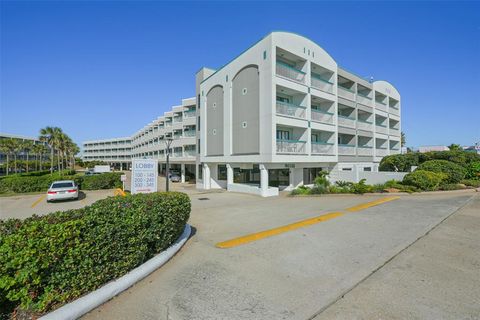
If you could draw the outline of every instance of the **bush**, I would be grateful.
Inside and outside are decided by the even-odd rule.
[[[362,179],[357,183],[353,183],[351,187],[352,192],[356,194],[362,194],[370,192],[372,192],[372,188],[371,186],[366,184],[366,179]]]
[[[456,183],[451,183],[449,184],[445,184],[441,185],[439,189],[442,190],[446,191],[449,190],[456,190],[465,189],[465,185]]]
[[[480,180],[472,179],[466,179],[461,181],[460,182],[460,183],[465,185],[468,186],[477,188],[480,187]]]
[[[108,173],[104,173],[96,175],[86,176],[82,176],[79,182],[82,190],[90,190],[109,189],[118,188],[122,187],[122,183],[119,177],[123,174],[119,172],[110,172]]]
[[[387,171],[396,172],[394,171],[403,172],[409,172],[412,166],[418,166],[422,153],[408,153],[404,154],[389,155],[383,158],[380,163],[379,168],[380,171]]]
[[[466,170],[461,166],[455,163],[445,160],[431,160],[423,163],[418,167],[418,171],[419,170],[429,171],[439,173],[443,173],[447,175],[445,182],[448,183],[458,183],[464,178],[466,174]]]
[[[80,209],[52,213],[45,216],[34,216],[25,220],[0,220],[0,307],[4,313],[13,311],[4,309],[13,303],[17,308],[36,314],[47,312],[88,292],[96,289],[108,282],[123,275],[168,247],[180,236],[189,217],[191,205],[188,195],[181,193],[172,192],[168,193],[139,194],[123,197],[113,197],[98,201],[90,206]]]
[[[303,186],[301,186],[291,191],[291,195],[306,195],[310,194],[311,189],[309,187]]]
[[[421,170],[415,170],[415,171],[406,175],[403,180],[402,185],[408,185],[416,187],[422,190],[437,190],[439,186],[447,177],[447,175],[443,173],[438,173],[429,171]]]
[[[474,162],[470,163],[467,167],[467,171],[466,178],[473,179],[480,179],[480,161],[476,162]]]

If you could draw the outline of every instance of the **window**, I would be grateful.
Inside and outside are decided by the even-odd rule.
[[[201,179],[203,178],[203,175],[202,164],[199,164],[198,167],[198,178]]]
[[[278,96],[276,96],[276,100],[281,102],[290,103],[290,99],[286,97]]]
[[[218,173],[217,171],[217,176],[219,180],[227,180],[227,168],[225,164],[219,164],[217,167]]]
[[[304,185],[313,184],[315,179],[322,170],[322,168],[304,168],[303,171],[303,175]]]
[[[342,168],[342,171],[352,171],[352,168]]]
[[[266,60],[267,53],[266,50],[263,52],[263,59]]]
[[[368,171],[368,172],[372,171],[372,168],[370,167],[365,167],[364,166],[363,171]]]
[[[276,136],[277,140],[290,140],[290,135],[289,131],[283,130],[277,130],[276,132]]]
[[[314,133],[312,133],[311,136],[311,140],[312,142],[316,142],[320,141],[318,139],[318,134]]]

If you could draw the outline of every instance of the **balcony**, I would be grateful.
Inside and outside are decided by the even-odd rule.
[[[387,148],[385,148],[381,147],[377,147],[375,151],[375,155],[378,156],[382,156],[380,157],[387,156],[389,153]]]
[[[195,137],[196,135],[196,131],[194,130],[187,130],[189,131],[184,131],[183,134],[184,137]]]
[[[357,122],[357,129],[368,131],[373,131],[373,122],[372,122],[365,120],[358,119]]]
[[[334,114],[329,112],[324,111],[317,109],[311,109],[311,120],[314,121],[315,121],[328,124],[334,124]]]
[[[400,136],[400,131],[398,129],[394,128],[389,128],[389,134],[395,136]]]
[[[382,111],[388,112],[387,111],[387,107],[386,103],[382,102],[383,101],[376,100],[375,103],[376,108]]]
[[[354,101],[355,101],[355,91],[351,89],[340,86],[338,86],[338,96]]]
[[[173,157],[183,157],[183,151],[174,151],[172,154]]]
[[[360,156],[373,156],[373,148],[370,146],[364,145],[366,146],[358,146],[357,149],[357,155]]]
[[[380,124],[377,123],[376,126],[376,132],[378,133],[387,134],[387,129],[386,125]]]
[[[322,91],[332,94],[334,93],[334,84],[331,82],[317,75],[313,74],[311,76],[311,86]]]
[[[278,60],[276,63],[276,74],[280,76],[294,81],[303,84],[305,84],[305,77],[306,73]]]
[[[305,147],[306,143],[305,141],[297,140],[285,140],[277,139],[276,146],[277,153],[296,154],[305,154],[306,152]]]
[[[355,128],[355,120],[356,119],[341,115],[338,115],[338,125],[346,127]]]
[[[287,116],[292,117],[305,119],[306,107],[280,101],[276,101],[276,113],[278,114]]]
[[[355,155],[356,151],[356,149],[355,145],[345,144],[338,144],[338,154],[341,155]]]
[[[324,142],[312,141],[311,144],[311,153],[314,154],[318,154],[333,155],[334,153],[334,144],[332,143]]]
[[[185,157],[196,157],[197,154],[196,154],[195,150],[185,150],[184,153]]]
[[[194,118],[196,115],[196,110],[188,110],[183,112],[183,117],[186,118]]]
[[[364,94],[359,92],[360,93],[357,93],[356,101],[359,103],[369,106],[371,106],[372,102],[372,98]]]

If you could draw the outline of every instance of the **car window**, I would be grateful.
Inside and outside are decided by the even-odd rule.
[[[74,187],[73,183],[69,182],[65,182],[61,183],[56,183],[52,184],[52,188],[54,189],[59,188],[67,188]]]

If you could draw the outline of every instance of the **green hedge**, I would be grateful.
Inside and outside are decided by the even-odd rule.
[[[122,173],[118,172],[105,173],[97,175],[88,176],[78,175],[71,175],[75,172],[65,172],[61,174],[60,173],[48,174],[40,176],[10,176],[0,180],[0,193],[15,193],[38,192],[47,191],[50,186],[54,181],[61,180],[73,180],[84,190],[88,190],[109,189],[118,188],[122,186],[120,179]]]
[[[429,171],[439,173],[443,173],[447,175],[445,182],[448,183],[457,183],[464,179],[466,172],[465,168],[453,162],[445,160],[431,160],[423,163],[416,169],[420,170]]]
[[[438,173],[429,171],[421,170],[415,170],[415,171],[406,175],[403,180],[402,184],[416,187],[422,190],[437,190],[440,185],[447,177],[447,175],[443,173]]]
[[[113,197],[98,201],[92,205],[81,209],[52,213],[42,217],[35,216],[22,221],[13,219],[0,222],[0,304],[4,315],[12,311],[12,307],[37,315],[54,309],[125,274],[168,247],[180,236],[189,217],[191,206],[189,197],[184,193],[171,192],[167,193],[139,194],[123,197]]]
[[[424,153],[414,152],[387,156],[383,158],[379,166],[379,171],[393,171],[406,172],[410,171],[411,166],[418,166],[426,161],[435,160],[444,160],[456,163],[466,168],[475,162],[480,163],[480,155],[471,152],[459,151],[438,151],[436,152],[430,152]]]

